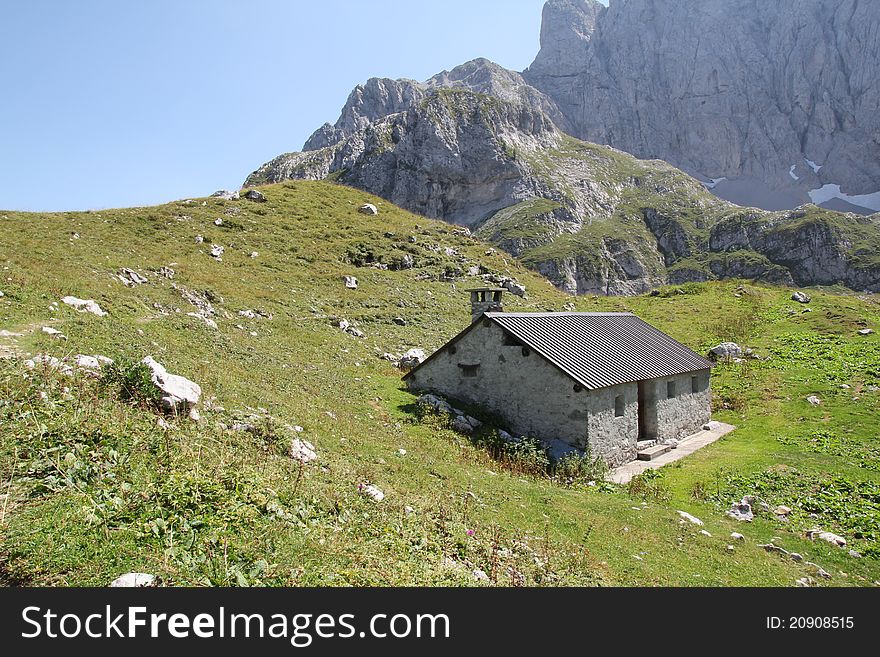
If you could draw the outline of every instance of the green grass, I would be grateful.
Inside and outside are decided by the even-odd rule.
[[[0,328],[24,335],[0,341],[21,353],[102,354],[130,363],[149,355],[203,386],[203,421],[171,420],[171,430],[162,430],[153,401],[139,393],[138,373],[124,367],[105,381],[26,369],[21,358],[0,360],[0,583],[101,586],[126,571],[154,572],[173,585],[475,585],[474,568],[499,585],[791,585],[810,570],[756,547],[771,538],[831,571],[830,585],[863,585],[880,579],[880,568],[862,528],[836,505],[814,520],[804,506],[786,523],[763,515],[747,526],[724,517],[740,477],[759,485],[781,466],[796,471],[768,502],[796,502],[806,483],[845,481],[868,492],[880,476],[870,464],[876,451],[878,337],[856,335],[858,327],[880,328],[880,312],[874,298],[813,290],[812,314],[788,299],[789,289],[727,283],[690,284],[638,298],[567,297],[504,254],[486,254],[487,244],[455,233],[451,226],[409,214],[362,192],[326,183],[296,182],[264,187],[267,204],[201,199],[155,207],[58,214],[0,213]],[[489,450],[414,412],[414,397],[401,386],[400,373],[377,356],[415,346],[435,350],[470,321],[465,276],[448,277],[475,265],[516,278],[528,287],[528,299],[508,298],[509,310],[630,310],[701,352],[721,340],[740,340],[767,360],[718,367],[713,378],[717,418],[738,425],[738,431],[666,469],[660,480],[638,490],[564,483],[492,458]],[[843,533],[864,559],[803,537],[812,522]],[[49,305],[68,294],[97,300],[110,314],[102,319]],[[196,311],[180,290],[211,297],[217,331],[185,313]],[[286,454],[294,434],[314,443],[320,460],[301,467]],[[128,289],[112,276],[122,266],[147,274],[150,283]],[[702,517],[712,537],[679,522],[678,508]],[[359,340],[333,327],[333,317],[345,317],[367,334]],[[378,505],[358,493],[358,483],[377,484],[387,495]],[[405,254],[414,256],[413,269],[380,268]],[[823,449],[808,437],[819,429],[837,437]],[[53,340],[39,329],[51,325],[66,333],[67,341]],[[221,263],[207,255],[211,242],[227,247]],[[379,206],[378,218],[356,213],[364,201]],[[740,531],[748,537],[728,553],[729,532]],[[175,270],[173,281],[151,273],[164,265]],[[358,290],[344,289],[342,275],[357,276]],[[273,319],[240,317],[245,309],[263,311]],[[230,429],[241,420],[254,424],[252,433]],[[818,408],[804,401],[810,393],[823,398]]]

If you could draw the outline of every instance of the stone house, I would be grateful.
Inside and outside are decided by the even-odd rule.
[[[451,399],[478,405],[502,417],[514,434],[533,436],[551,444],[563,443],[601,457],[612,467],[639,458],[651,458],[651,451],[695,433],[711,418],[710,370],[712,363],[631,313],[505,313],[502,307],[503,290],[492,288],[470,289],[473,323],[403,377],[411,390],[435,392]]]

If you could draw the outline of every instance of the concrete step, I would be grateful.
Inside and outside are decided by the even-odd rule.
[[[650,461],[670,451],[670,445],[658,444],[648,448],[637,452],[637,460]]]

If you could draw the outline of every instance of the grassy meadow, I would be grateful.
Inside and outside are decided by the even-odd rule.
[[[155,207],[47,214],[0,212],[0,332],[0,415],[0,583],[8,585],[104,585],[126,571],[155,573],[168,585],[484,585],[791,586],[804,577],[817,586],[875,586],[880,578],[880,403],[880,341],[858,330],[880,328],[879,299],[847,290],[811,290],[809,308],[790,300],[791,290],[731,281],[663,288],[655,297],[569,297],[504,254],[444,223],[416,216],[357,190],[322,182],[290,182],[261,188],[267,203],[198,198]],[[507,295],[507,310],[630,310],[700,352],[726,339],[752,348],[758,358],[718,365],[713,375],[715,417],[739,428],[719,441],[631,487],[553,477],[493,453],[419,411],[384,354],[422,346],[429,354],[471,321],[465,289],[477,281],[471,268],[516,278],[528,288],[527,299]],[[129,376],[147,354],[202,386],[201,420],[170,419],[164,429],[150,396]],[[25,366],[27,355],[108,355],[120,366],[101,378]],[[745,493],[793,510],[785,520],[760,510],[753,523],[738,523],[724,512]],[[319,459],[304,466],[287,455],[294,436],[313,443]],[[66,294],[97,301],[108,316],[79,313],[59,301]],[[808,540],[804,531],[815,526],[845,536],[847,549]],[[757,547],[770,540],[822,567],[829,574]],[[115,275],[124,266],[147,277],[146,284],[126,287]],[[366,482],[381,488],[386,497],[378,504],[358,491]],[[360,339],[337,328],[343,318],[366,334]],[[700,517],[706,526],[682,524],[678,509]],[[378,205],[378,217],[356,212],[365,201]],[[210,256],[211,244],[225,247],[221,261]],[[358,289],[344,287],[345,275],[358,277]],[[58,329],[67,339],[46,335],[43,326]]]

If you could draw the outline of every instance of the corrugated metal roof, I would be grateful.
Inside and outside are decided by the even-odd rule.
[[[588,389],[597,389],[618,384],[671,376],[711,368],[712,363],[631,313],[515,313],[491,312],[484,315],[508,331]]]

